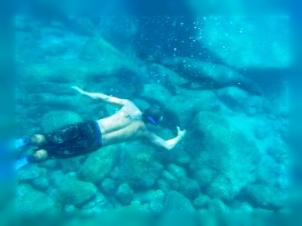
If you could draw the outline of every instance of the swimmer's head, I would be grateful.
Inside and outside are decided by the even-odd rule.
[[[157,125],[163,120],[163,113],[160,107],[156,106],[152,106],[148,108],[143,112],[143,121],[148,124]]]

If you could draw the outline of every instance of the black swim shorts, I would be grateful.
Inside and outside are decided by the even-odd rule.
[[[48,153],[49,157],[62,158],[67,158],[77,156],[88,153],[92,152],[98,149],[102,146],[102,135],[98,123],[95,121],[89,121],[65,126],[50,133],[45,135],[46,139],[46,143],[38,148],[45,149]]]

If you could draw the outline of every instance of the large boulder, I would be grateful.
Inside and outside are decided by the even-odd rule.
[[[165,193],[161,190],[149,190],[149,191],[142,193],[140,193],[136,194],[136,198],[139,202],[143,204],[147,204],[149,208],[147,209],[153,213],[161,213],[164,207],[165,203]]]
[[[229,200],[233,198],[240,193],[241,189],[248,185],[250,183],[255,180],[255,172],[257,169],[257,162],[260,158],[260,154],[258,149],[240,130],[233,126],[222,116],[209,112],[200,112],[195,119],[194,123],[196,130],[192,132],[192,136],[198,137],[199,141],[195,145],[203,151],[199,153],[199,155],[191,164],[191,169],[194,173],[199,185],[207,191],[208,195],[215,198],[219,198]]]
[[[19,181],[20,182],[24,182],[28,183],[32,181],[41,177],[45,177],[46,175],[46,170],[33,164],[34,165],[29,165],[21,170],[20,169],[17,173],[17,177]]]
[[[142,144],[136,143],[129,145],[123,147],[123,152],[120,157],[120,160],[118,176],[120,180],[127,181],[130,186],[135,189],[146,189],[150,188],[154,186],[162,171],[163,167],[156,159],[154,155],[154,149]]]
[[[126,183],[122,184],[118,187],[118,189],[116,195],[116,197],[121,204],[126,205],[130,204],[131,200],[132,201],[134,194],[134,192],[130,186]]]
[[[201,17],[200,30],[198,38],[204,46],[230,66],[242,68],[285,68],[289,66],[291,59],[290,49],[288,43],[289,33],[288,18],[282,16],[278,17],[274,16],[270,16],[265,18],[261,17],[257,18],[243,17],[230,17],[226,19],[224,16]]]
[[[91,183],[82,181],[77,179],[74,175],[65,175],[62,173],[57,172],[52,175],[52,182],[55,186],[54,191],[57,195],[58,196],[58,200],[64,205],[73,205],[79,207],[94,199],[95,198],[97,193],[97,189],[95,185]]]
[[[195,201],[193,203],[195,208],[198,209],[207,209],[209,206],[210,201],[211,201],[209,197],[203,194],[199,194],[197,198],[193,200]]]
[[[184,213],[187,212],[191,212],[195,210],[192,204],[189,199],[188,199],[180,193],[175,191],[171,191],[167,193],[165,200],[164,207],[164,211],[168,211],[168,212],[172,211],[176,211],[176,212],[180,211]]]
[[[105,178],[102,182],[100,186],[100,188],[104,194],[108,195],[109,196],[113,196],[115,193],[117,189],[118,185],[116,181],[110,178]]]
[[[274,210],[280,209],[286,202],[287,197],[288,193],[282,193],[279,191],[281,190],[276,187],[262,183],[258,184],[255,184],[251,185],[245,189],[243,193],[247,200],[248,201],[256,207],[257,207]]]
[[[235,70],[230,67],[223,65],[224,64],[211,63],[187,57],[176,57],[171,59],[167,59],[162,62],[165,66],[170,68],[174,70],[185,79],[187,80],[187,83],[182,85],[184,88],[196,90],[196,89],[215,90],[232,86],[238,87],[250,93],[259,95],[263,92],[258,85],[254,81]]]
[[[67,33],[62,30],[55,27],[42,27],[39,32],[32,35],[22,36],[18,39],[18,43],[24,47],[28,47],[18,51],[18,58],[22,64],[20,71],[25,78],[33,80],[37,82],[43,82],[47,81],[65,83],[72,83],[87,82],[89,78],[97,76],[103,78],[107,77],[118,70],[122,67],[133,67],[133,63],[131,58],[126,56],[103,38],[99,36],[87,37]],[[36,45],[39,43],[39,48],[34,51],[26,51],[29,47],[29,45]],[[36,59],[36,63],[34,65],[26,60],[29,59]]]
[[[85,161],[80,168],[79,173],[79,177],[83,180],[88,181],[94,183],[98,183],[108,175],[111,171],[115,164],[117,160],[118,155],[118,151],[117,147],[104,147],[93,153],[91,153]]]
[[[22,184],[17,187],[17,194],[15,202],[15,207],[18,214],[23,214],[27,216],[29,215],[31,216],[35,216],[39,214],[55,212],[58,210],[59,206],[55,201],[46,194],[36,190],[31,187],[30,185]]]

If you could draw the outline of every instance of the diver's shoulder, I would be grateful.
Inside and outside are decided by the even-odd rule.
[[[132,101],[127,99],[126,101],[125,99],[125,107],[127,107],[127,108],[132,110],[134,112],[138,112],[142,113],[142,112],[136,104]]]

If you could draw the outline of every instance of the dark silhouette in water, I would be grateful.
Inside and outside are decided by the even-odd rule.
[[[252,80],[248,78],[225,66],[204,62],[197,60],[189,58],[176,58],[164,60],[161,63],[170,69],[178,73],[182,77],[189,81],[182,86],[189,89],[219,89],[228,87],[233,86],[237,87],[255,95],[261,95],[262,93],[260,87]]]

